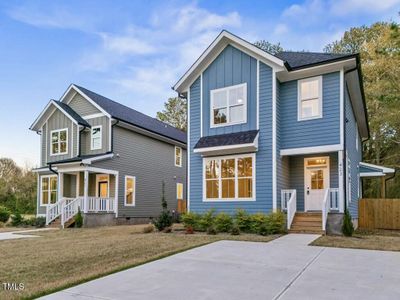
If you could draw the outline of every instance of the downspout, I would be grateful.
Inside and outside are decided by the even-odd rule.
[[[83,127],[80,131],[79,129],[78,140],[79,147],[78,152],[78,157],[82,156],[81,155],[81,147],[82,149],[81,140],[81,134],[87,127],[83,125],[82,124]]]
[[[389,177],[385,179],[385,185],[384,186],[385,190],[385,194],[386,196],[387,185],[387,181],[394,178],[396,175],[397,169],[395,169],[395,171],[392,176]]]
[[[49,166],[49,170],[55,174],[58,175],[58,172],[56,171],[52,168],[52,164],[50,162]]]

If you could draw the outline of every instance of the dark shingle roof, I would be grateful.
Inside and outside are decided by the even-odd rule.
[[[112,116],[112,117],[150,131],[172,139],[186,144],[186,133],[165,123],[137,111],[103,96],[89,90],[83,87],[75,85],[91,99]]]
[[[299,69],[303,68],[335,61],[353,57],[355,54],[343,54],[327,53],[305,52],[297,52],[286,51],[275,54],[275,56],[284,61],[285,61],[290,70]]]
[[[91,127],[89,123],[85,120],[68,105],[62,102],[56,100],[52,100],[57,104],[55,105],[58,105],[75,120],[77,123],[86,127]]]
[[[234,145],[246,144],[254,142],[255,139],[258,133],[258,130],[252,130],[248,131],[240,132],[225,134],[210,136],[203,137],[199,139],[194,148],[196,149],[200,148],[213,147],[223,146]]]

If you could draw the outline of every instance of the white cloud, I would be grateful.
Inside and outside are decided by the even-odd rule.
[[[289,32],[289,29],[287,25],[282,23],[279,23],[274,29],[273,34],[276,35],[281,35],[285,34]]]
[[[119,35],[115,36],[107,33],[101,33],[100,35],[103,41],[103,46],[107,51],[114,52],[120,55],[134,55],[138,54],[140,55],[147,54],[151,54],[156,52],[156,48],[149,43],[144,40],[143,39],[128,35]]]
[[[387,11],[395,6],[400,4],[400,0],[334,0],[336,1],[331,1],[330,6],[330,11],[335,15],[342,16],[354,13],[358,14],[362,13],[373,14]]]

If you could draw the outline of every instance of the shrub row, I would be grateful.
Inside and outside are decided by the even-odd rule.
[[[182,221],[186,229],[207,232],[212,234],[215,232],[231,232],[237,234],[241,232],[250,233],[254,233],[264,235],[282,233],[285,231],[285,218],[283,213],[279,212],[267,214],[262,213],[250,214],[242,209],[238,209],[234,215],[232,216],[223,212],[216,214],[215,210],[212,209],[203,214],[199,214],[190,212],[182,215]]]

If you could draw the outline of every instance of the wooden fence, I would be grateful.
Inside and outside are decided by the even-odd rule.
[[[400,230],[400,199],[360,199],[359,204],[359,217],[358,224],[360,228],[369,229],[375,229]]]

